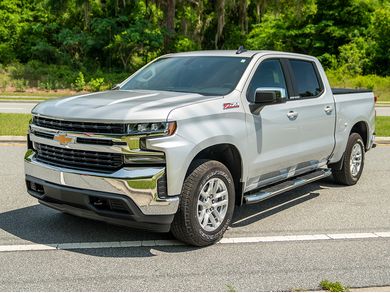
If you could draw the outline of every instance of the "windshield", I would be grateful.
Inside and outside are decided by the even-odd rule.
[[[120,88],[124,90],[154,90],[198,93],[204,95],[225,95],[231,92],[236,86],[249,62],[249,58],[229,57],[203,56],[193,56],[191,57],[175,57],[161,58],[147,66],[135,75]]]

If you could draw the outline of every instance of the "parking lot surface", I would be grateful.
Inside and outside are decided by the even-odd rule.
[[[170,245],[172,238],[171,234],[160,234],[134,230],[66,215],[40,205],[26,193],[23,172],[23,155],[26,148],[22,145],[0,144],[0,290],[52,291],[85,290],[113,291],[120,290],[132,291],[179,290],[183,291],[270,290],[303,290],[317,289],[321,280],[340,281],[343,285],[351,287],[385,286],[390,284],[390,146],[379,146],[367,154],[365,169],[358,185],[347,187],[334,185],[330,178],[281,195],[256,205],[237,208],[233,224],[226,234],[224,243],[205,248],[196,248],[183,245]],[[29,249],[38,244],[46,244],[47,248]]]

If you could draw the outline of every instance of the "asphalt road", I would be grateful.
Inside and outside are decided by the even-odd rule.
[[[37,104],[35,103],[5,102],[1,102],[0,100],[0,113],[31,113],[32,108]],[[377,115],[378,116],[390,116],[390,107],[376,107]]]
[[[31,113],[31,110],[35,107],[36,103],[32,103],[10,102],[1,102],[0,100],[0,113]]]
[[[390,147],[379,146],[367,154],[365,169],[359,184],[351,187],[334,186],[330,178],[279,196],[257,205],[238,208],[232,227],[226,233],[227,239],[251,239],[249,237],[290,235],[345,234],[339,240],[291,241],[279,241],[227,244],[219,244],[202,249],[185,246],[163,246],[61,250],[0,252],[0,291],[24,290],[29,291],[96,291],[164,291],[168,290],[203,291],[249,290],[253,291],[315,289],[323,279],[340,282],[351,287],[381,286],[390,285],[390,237],[347,239],[356,233],[390,232]],[[0,248],[8,245],[15,248],[29,244],[100,242],[171,239],[170,234],[156,234],[119,227],[66,215],[39,205],[36,200],[25,193],[22,160],[25,148],[21,146],[0,144]]]
[[[386,107],[376,107],[376,112],[377,116],[390,116],[390,107],[388,106]]]

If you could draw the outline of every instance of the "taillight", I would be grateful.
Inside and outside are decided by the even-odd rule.
[[[377,96],[374,96],[374,103],[377,103]]]

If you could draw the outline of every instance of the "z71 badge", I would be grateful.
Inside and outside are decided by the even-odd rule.
[[[239,107],[239,103],[237,102],[233,102],[235,103],[224,103],[223,106],[223,110],[231,109],[233,108],[237,108]]]

